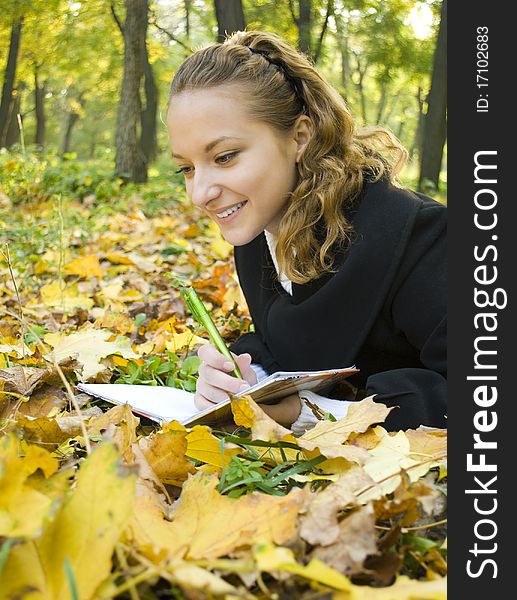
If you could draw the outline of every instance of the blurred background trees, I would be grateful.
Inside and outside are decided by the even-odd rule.
[[[145,181],[170,169],[169,150],[163,121],[170,79],[180,62],[196,48],[219,39],[238,28],[261,29],[277,32],[304,51],[344,97],[361,125],[381,124],[394,132],[411,152],[411,176],[422,190],[431,192],[445,186],[446,112],[446,0],[89,0],[85,2],[69,0],[0,0],[2,19],[0,23],[0,148],[33,148],[41,153],[53,152],[65,157],[73,155],[82,160],[99,159],[111,161],[116,174],[127,181]]]

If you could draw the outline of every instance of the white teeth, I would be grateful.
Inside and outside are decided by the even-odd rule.
[[[242,202],[240,203],[239,203],[233,207],[221,213],[216,213],[219,218],[224,218],[230,215],[235,212],[242,207],[244,203]]]

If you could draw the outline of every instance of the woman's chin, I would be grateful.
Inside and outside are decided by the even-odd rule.
[[[249,243],[258,236],[262,232],[226,232],[221,229],[221,233],[226,242],[233,246],[243,246]]]

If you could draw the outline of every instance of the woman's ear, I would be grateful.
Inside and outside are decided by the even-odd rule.
[[[312,137],[314,130],[314,126],[312,120],[306,115],[300,115],[295,123],[293,127],[293,138],[296,143],[296,153],[295,157],[296,163],[298,163],[307,145]]]

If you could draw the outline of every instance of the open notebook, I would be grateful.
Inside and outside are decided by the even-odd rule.
[[[93,384],[81,383],[76,387],[80,391],[116,404],[129,404],[134,412],[156,421],[165,423],[175,420],[189,426],[199,423],[213,423],[227,419],[231,414],[230,399],[201,411],[196,408],[193,393],[170,387],[121,384]],[[236,396],[250,395],[256,403],[273,403],[281,398],[302,390],[316,390],[333,385],[357,372],[355,367],[317,371],[277,372],[265,378],[254,386]]]

